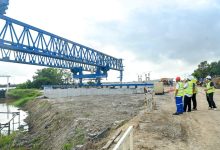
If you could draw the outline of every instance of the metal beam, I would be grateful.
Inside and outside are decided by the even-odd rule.
[[[0,14],[5,14],[7,9],[8,9],[9,1],[10,0],[0,0]]]
[[[108,67],[112,70],[123,71],[122,59],[118,59],[114,57],[110,56],[88,47],[66,39],[48,32],[29,25],[8,17],[0,15],[0,40],[1,56],[0,60],[10,62],[30,64],[53,67],[64,68],[68,68],[70,69],[74,67],[83,66],[104,67]],[[93,67],[88,67],[83,69],[87,71]],[[15,56],[10,55],[13,53]],[[56,62],[60,60],[60,63]]]

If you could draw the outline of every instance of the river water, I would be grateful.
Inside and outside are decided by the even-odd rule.
[[[28,130],[28,126],[27,125],[24,121],[25,118],[27,117],[28,113],[14,106],[6,104],[5,102],[4,104],[2,99],[0,99],[0,123],[3,124],[5,124],[9,122],[13,117],[13,112],[20,112],[16,114],[21,114],[19,115],[15,115],[14,120],[13,122],[13,119],[10,123],[10,131],[14,131],[18,130],[20,124],[20,128],[24,130]],[[4,128],[0,131],[2,135],[3,134],[7,134],[8,132],[8,127]],[[2,126],[4,125],[0,125]],[[1,130],[1,127],[0,128]]]

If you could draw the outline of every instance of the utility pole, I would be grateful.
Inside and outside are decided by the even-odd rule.
[[[7,79],[7,86],[6,91],[10,90],[9,89],[9,78],[12,76],[8,75],[0,75],[0,77],[6,77]]]

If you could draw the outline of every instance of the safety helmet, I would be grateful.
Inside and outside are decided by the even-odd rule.
[[[208,75],[206,78],[206,79],[211,80],[211,76]]]
[[[187,80],[190,80],[190,82],[193,78],[193,76],[189,75],[188,77],[187,75]]]
[[[177,78],[176,76],[176,82],[181,80],[182,79],[178,76]]]

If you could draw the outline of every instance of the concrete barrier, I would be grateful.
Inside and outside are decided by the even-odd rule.
[[[134,127],[130,126],[123,135],[119,141],[115,146],[113,149],[114,150],[133,150],[133,128]]]
[[[44,96],[50,98],[61,98],[70,97],[79,96],[96,95],[111,95],[128,94],[140,94],[144,93],[144,89],[143,87],[141,88],[132,88],[134,89],[128,88],[120,88],[116,89],[106,88],[77,88],[59,89],[44,89]]]

